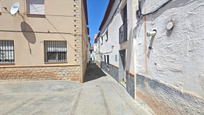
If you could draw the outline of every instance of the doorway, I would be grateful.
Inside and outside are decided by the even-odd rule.
[[[125,63],[126,58],[126,50],[120,50],[119,53],[119,81],[126,89],[126,66],[125,68],[126,62]]]

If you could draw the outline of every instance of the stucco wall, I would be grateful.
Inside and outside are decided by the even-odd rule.
[[[2,15],[0,15],[0,30],[2,30],[21,31],[19,32],[0,32],[0,40],[14,40],[15,52],[15,65],[44,65],[44,46],[43,41],[46,40],[54,40],[67,41],[67,50],[68,63],[65,63],[71,65],[75,65],[75,38],[74,33],[75,35],[74,26],[75,22],[74,21],[75,17],[74,16],[74,2],[72,1],[66,1],[58,0],[60,1],[51,0],[53,1],[45,0],[45,15],[43,16],[35,15],[31,16],[31,17],[26,14],[27,13],[26,8],[26,0],[12,0],[6,1],[8,0],[2,0],[1,3],[1,10]],[[9,11],[11,7],[14,2],[19,2],[21,6],[19,10],[22,15],[24,16],[24,21],[17,13],[15,16],[11,16],[6,10],[2,8],[3,6],[8,8]],[[33,31],[31,33],[27,34],[22,33],[23,30],[29,31]],[[58,32],[60,32],[69,33],[71,34],[60,34]],[[65,10],[65,9],[68,5],[69,10]],[[37,32],[46,32],[44,33],[35,33]],[[52,32],[56,32],[58,33],[55,34]],[[68,26],[63,26],[65,25],[70,25]],[[49,31],[50,33],[47,32]]]
[[[80,57],[81,57],[82,63],[81,62],[82,70],[82,81],[81,81],[82,83],[86,72],[87,66],[87,54],[86,56],[87,50],[87,36],[88,34],[87,29],[87,25],[86,21],[87,22],[84,9],[83,3],[81,0],[81,28],[82,26],[81,30],[82,28],[81,43],[81,49],[80,49],[82,53]]]
[[[155,14],[147,16],[138,22],[137,28],[135,32],[137,41],[136,45],[137,53],[137,74],[144,76],[145,80],[144,86],[145,90],[141,92],[145,95],[140,96],[142,95],[138,92],[142,90],[137,86],[137,96],[144,99],[145,101],[151,105],[151,103],[156,103],[158,102],[152,98],[160,99],[166,103],[160,103],[158,107],[167,107],[158,111],[154,110],[158,113],[172,114],[179,114],[177,113],[186,114],[204,114],[203,107],[204,109],[204,84],[203,57],[204,51],[203,53],[204,25],[203,27],[204,19],[202,14],[204,10],[203,0],[177,0],[169,3]],[[142,10],[143,14],[148,13],[158,8],[162,3],[166,2],[166,0],[158,0],[154,1],[150,0],[142,1]],[[149,87],[154,80],[162,84],[156,89],[164,89],[162,90],[152,90],[152,87]],[[152,30],[157,29],[157,33],[155,37],[150,37],[146,36],[147,32]],[[165,28],[169,22],[173,22],[174,26],[173,30],[169,31]],[[176,98],[183,98],[179,101],[170,101],[174,99],[173,94],[179,97]],[[169,89],[165,87],[171,87],[173,92],[164,92]],[[189,102],[189,98],[185,95],[188,95],[194,99]],[[148,102],[148,97],[155,101]],[[191,111],[190,107],[194,107],[196,109]],[[167,96],[166,100],[159,97],[164,97]],[[196,108],[198,103],[200,110]],[[155,109],[156,107],[155,105],[151,106]],[[140,84],[137,80],[137,85]],[[196,100],[196,103],[192,102]],[[184,105],[181,103],[185,103]],[[181,93],[182,95],[178,94]]]
[[[81,77],[85,72],[86,68],[87,52],[87,27],[86,22],[85,13],[82,0],[67,0],[69,1],[61,0],[45,0],[45,15],[27,15],[27,7],[26,0],[2,0],[1,4],[0,27],[0,40],[13,40],[14,42],[15,63],[13,65],[1,64],[0,68],[7,67],[19,67],[24,66],[22,67],[38,66],[38,67],[59,65],[68,66],[79,65],[83,66],[83,70],[81,72]],[[44,58],[44,41],[67,41],[67,62],[61,63],[45,63]],[[11,16],[3,7],[7,7],[9,11],[14,2],[20,2],[20,8],[19,10],[24,19],[17,14],[15,16]],[[23,31],[30,31],[29,33],[21,32]]]
[[[100,39],[100,52],[105,55],[109,55],[109,63],[114,65],[118,67],[119,67],[119,48],[120,50],[119,41],[119,29],[122,24],[122,20],[120,12],[120,10],[118,9],[111,22],[107,28],[107,25],[113,15],[114,11],[114,9],[116,9],[119,2],[120,1],[116,0],[109,16],[109,17],[103,27],[101,31],[101,36],[103,36],[103,42],[100,36],[99,40]],[[107,41],[107,37],[105,33],[107,29],[108,33],[108,39]],[[117,61],[115,61],[115,55],[117,55]],[[102,43],[104,44],[101,45],[101,43]],[[103,56],[102,56],[103,58],[105,57]]]

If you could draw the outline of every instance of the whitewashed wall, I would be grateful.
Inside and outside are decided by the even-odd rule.
[[[100,51],[100,52],[105,55],[109,55],[109,60],[110,64],[112,64],[118,67],[119,67],[119,50],[126,49],[126,69],[132,73],[135,73],[134,64],[134,53],[133,49],[134,45],[133,31],[135,27],[136,23],[134,24],[133,25],[133,20],[134,18],[132,10],[134,9],[132,8],[137,6],[134,4],[133,6],[132,2],[133,4],[132,0],[122,0],[117,10],[117,7],[119,3],[119,0],[116,0],[111,11],[109,16],[100,33],[101,33],[101,36],[103,36],[103,42],[100,36]],[[127,9],[128,27],[128,32],[127,37],[128,41],[123,44],[119,44],[119,28],[123,25],[122,14],[122,10],[125,4],[127,4]],[[108,41],[106,41],[107,37],[105,33],[108,31]],[[113,15],[114,13],[116,9],[116,12],[114,16]],[[102,46],[101,44],[102,42],[103,44]],[[135,19],[134,22],[136,22]],[[117,58],[117,59],[114,58],[118,57]],[[113,16],[113,18],[111,17]],[[111,19],[112,18],[112,21]]]
[[[204,19],[203,15],[204,9],[204,1],[200,0],[195,1],[193,0],[178,0],[168,4],[167,6],[162,9],[157,13],[155,15],[147,16],[147,31],[150,31],[152,27],[157,29],[157,33],[153,42],[153,50],[149,50],[150,52],[150,56],[145,64],[144,50],[144,39],[145,35],[144,30],[144,23],[141,24],[138,31],[137,42],[137,50],[138,54],[137,57],[138,66],[137,64],[138,73],[145,74],[147,71],[149,77],[163,81],[185,90],[196,94],[204,98],[204,58],[203,60],[204,52]],[[161,0],[153,1],[151,0],[146,0],[143,7],[143,13],[146,7],[147,13],[153,10],[161,4]],[[170,34],[166,28],[167,23],[171,21],[176,25]],[[147,37],[147,47],[149,47],[151,37]],[[144,68],[147,63],[147,70]],[[156,6],[154,7],[147,7],[149,6]],[[162,0],[163,2],[167,0]]]
[[[135,32],[137,42],[136,46],[137,52],[137,73],[153,80],[160,81],[158,82],[164,84],[167,86],[174,88],[174,92],[168,92],[168,96],[167,100],[169,101],[178,99],[180,95],[185,101],[179,101],[173,104],[177,106],[177,110],[182,110],[186,115],[190,111],[194,114],[202,114],[202,109],[198,110],[199,112],[195,108],[204,107],[204,103],[199,101],[199,99],[204,99],[204,39],[204,19],[203,15],[204,9],[204,0],[174,0],[161,9],[156,13],[152,15],[146,16],[146,25],[144,17],[139,23],[138,21],[138,26]],[[142,10],[143,14],[148,13],[156,9],[163,3],[168,0],[142,0]],[[153,30],[151,29],[156,29],[157,33],[154,39],[146,36],[146,32]],[[186,100],[188,96],[197,97],[198,96],[197,104],[193,103],[193,99],[189,100],[189,104]],[[169,22],[174,22],[174,27],[172,31],[168,31],[166,27]],[[175,94],[179,91],[181,92],[177,98],[173,99],[175,97],[171,96]],[[157,94],[158,97],[161,96],[160,99],[164,96],[166,92],[159,92],[162,94]],[[189,109],[184,109],[178,104],[183,103],[187,103],[182,106]],[[152,44],[152,49],[149,49],[150,44]],[[191,105],[194,109],[191,110]]]
[[[118,67],[119,67],[119,48],[120,50],[119,41],[119,29],[122,24],[122,18],[120,12],[120,10],[117,10],[117,12],[110,23],[108,27],[108,24],[111,19],[111,18],[113,15],[118,5],[119,1],[120,0],[116,0],[111,11],[109,16],[100,33],[102,33],[99,35],[103,36],[103,42],[100,36],[100,51],[103,55],[109,55],[109,63],[114,65]],[[108,41],[106,41],[107,37],[105,33],[106,33],[107,30],[108,32]],[[117,55],[117,62],[115,59],[115,55]],[[101,43],[102,43],[104,44],[101,45]],[[104,56],[103,57],[104,59]]]

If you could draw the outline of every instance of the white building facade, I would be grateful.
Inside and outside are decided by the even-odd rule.
[[[136,55],[137,62],[136,67],[137,73],[136,82],[137,86],[136,90],[137,94],[137,97],[145,101],[152,109],[155,113],[160,114],[171,115],[176,114],[204,115],[204,72],[203,68],[204,62],[204,57],[203,59],[204,52],[203,47],[204,49],[204,17],[201,15],[204,11],[204,1],[200,0],[140,0],[140,11],[137,12],[138,21],[137,23],[138,25],[135,32],[136,34],[136,45],[137,57]]]
[[[113,77],[117,81],[126,88],[127,92],[134,98],[143,100],[152,110],[156,114],[174,115],[175,114],[193,114],[204,115],[204,78],[203,61],[204,25],[203,27],[204,19],[202,15],[201,15],[204,10],[204,1],[200,0],[140,0],[110,0],[103,20],[99,28],[100,34],[97,39],[100,46],[100,60],[96,61],[101,64],[101,68]]]
[[[137,24],[133,24],[133,11],[136,5],[136,4],[131,1],[119,0],[110,0],[103,20],[101,24],[99,29],[100,31],[100,35],[98,38],[100,42],[100,54],[101,66],[103,70],[110,74],[113,78],[124,86],[130,95],[134,98],[135,98],[135,82],[134,55],[134,51],[132,51],[133,47],[134,47],[133,42],[134,44],[133,33],[132,35],[133,31],[132,27]]]

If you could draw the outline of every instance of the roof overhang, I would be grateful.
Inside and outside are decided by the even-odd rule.
[[[102,28],[107,20],[111,10],[114,4],[115,0],[109,0],[108,7],[107,8],[104,16],[100,26],[99,28],[100,32]]]

